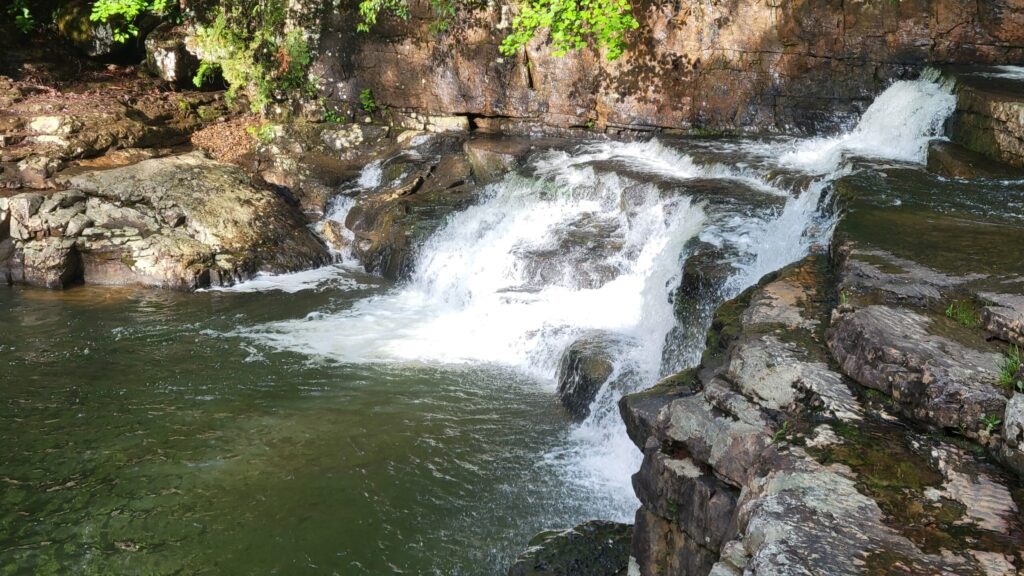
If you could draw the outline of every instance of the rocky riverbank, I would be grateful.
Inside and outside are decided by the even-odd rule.
[[[1021,163],[1020,80],[1002,68],[949,69],[945,79],[956,83],[959,103],[949,124],[951,140],[932,144],[928,167],[948,180],[918,169],[877,166],[834,180],[830,192],[841,215],[828,248],[773,274],[715,311],[699,305],[715,298],[726,279],[724,248],[696,239],[673,301],[678,317],[690,320],[672,338],[711,323],[701,364],[621,400],[621,415],[644,461],[632,481],[641,505],[632,527],[599,523],[539,535],[510,573],[619,574],[631,569],[642,574],[974,574],[1014,576],[1023,572],[1024,378],[1019,347],[1024,345],[1024,266],[1019,206],[1006,208],[997,178],[1017,178]],[[382,99],[399,103],[387,125],[294,121],[264,125],[228,106],[220,92],[167,91],[114,66],[105,79],[61,88],[5,79],[0,120],[0,280],[54,288],[80,283],[144,285],[186,289],[235,283],[261,272],[293,272],[329,263],[335,250],[349,250],[368,271],[396,281],[409,278],[418,248],[453,214],[475,204],[483,187],[518,167],[535,147],[558,148],[563,142],[487,137],[479,133],[597,129],[813,129],[848,120],[887,79],[919,73],[919,63],[939,59],[1003,62],[1020,58],[1012,11],[951,4],[921,20],[897,18],[888,43],[860,61],[831,44],[820,57],[792,51],[815,48],[838,13],[843,39],[871,47],[860,27],[913,8],[914,2],[882,7],[755,6],[740,2],[732,8],[768,29],[764,61],[754,62],[750,34],[717,8],[692,15],[697,29],[720,33],[673,83],[680,60],[655,55],[648,74],[670,84],[621,84],[613,65],[584,83],[579,71],[599,66],[591,53],[553,61],[537,46],[518,61],[480,64],[495,84],[466,95],[449,69],[426,92],[412,91],[401,81],[373,85]],[[329,60],[333,41],[348,46],[340,33],[323,37],[325,81],[335,83],[329,97],[344,100],[375,71],[422,62],[428,55],[405,39],[423,20],[418,17],[384,40],[361,44],[347,64]],[[593,400],[616,372],[603,351],[612,337],[596,331],[569,345],[559,370],[561,400],[575,418],[586,418]],[[601,287],[614,273],[599,266],[603,228],[580,221],[551,250],[578,253],[577,287]],[[343,223],[321,219],[370,164],[377,172],[372,183],[359,188]],[[543,285],[552,273],[539,252],[526,275]],[[902,60],[886,60],[923,36],[935,41]],[[696,41],[681,31],[669,50],[681,51]],[[949,23],[965,37],[951,43],[938,30]],[[458,50],[494,49],[492,37]],[[739,41],[739,61],[725,54]],[[468,71],[484,60],[478,55],[466,61]],[[651,7],[654,32],[662,17]],[[776,26],[776,18],[805,27]]]
[[[973,574],[1014,576],[1023,573],[1024,445],[1024,374],[1019,347],[1024,343],[1024,261],[1017,195],[1009,193],[998,178],[1019,178],[1019,173],[994,159],[1008,160],[1015,131],[1008,117],[970,118],[979,100],[977,84],[989,71],[957,72],[959,106],[950,123],[952,139],[970,146],[978,140],[960,133],[997,129],[1002,148],[975,146],[973,150],[943,141],[932,142],[929,168],[947,176],[951,165],[959,166],[958,178],[950,179],[911,167],[880,167],[865,160],[830,185],[838,219],[828,250],[778,271],[715,311],[700,364],[620,401],[621,415],[645,462],[632,479],[639,502],[630,549],[634,563],[628,572],[645,575],[834,574]],[[696,320],[700,312],[686,296],[716,293],[724,281],[719,258],[689,258],[677,298],[677,312]],[[1002,79],[999,105],[1020,101],[1020,85]],[[601,370],[579,369],[575,379],[602,378]],[[533,573],[571,573],[536,565]],[[707,254],[712,248],[697,245],[694,254]],[[545,557],[534,550],[522,559]]]

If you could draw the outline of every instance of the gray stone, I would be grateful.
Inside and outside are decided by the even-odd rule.
[[[929,332],[932,319],[906,309],[874,305],[837,315],[829,332],[829,347],[844,373],[863,385],[890,395],[901,410],[915,420],[975,435],[981,426],[982,416],[1004,413],[1006,399],[996,385],[996,377],[1003,358],[998,353],[981,351]]]
[[[1002,340],[1024,346],[1024,295],[1018,294],[1003,294],[988,292],[980,292],[979,297],[992,303],[982,308],[981,321],[985,329]]]
[[[199,66],[199,59],[186,49],[185,42],[187,31],[184,27],[175,27],[169,22],[165,22],[152,31],[146,38],[145,43],[147,68],[162,79],[170,83],[181,86],[190,86]]]
[[[46,238],[42,240],[26,243],[18,256],[21,265],[12,266],[12,278],[15,282],[47,288],[64,288],[79,279],[81,275],[80,261],[72,240],[59,238]]]
[[[563,576],[618,576],[625,573],[629,562],[629,553],[632,536],[632,526],[613,522],[595,520],[587,522],[568,530],[542,532],[531,539],[530,546],[509,569],[508,576],[529,576],[540,575]]]

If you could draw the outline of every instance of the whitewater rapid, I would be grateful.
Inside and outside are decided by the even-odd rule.
[[[523,169],[483,189],[475,205],[452,216],[419,250],[412,277],[385,293],[367,298],[342,311],[315,311],[302,318],[241,329],[239,333],[261,345],[333,362],[432,365],[488,365],[514,371],[554,392],[558,361],[567,346],[582,336],[596,332],[618,336],[616,386],[606,386],[595,401],[589,418],[571,429],[561,449],[543,456],[543,463],[564,478],[565,494],[594,501],[594,514],[630,522],[637,505],[629,479],[640,465],[640,454],[627,437],[615,405],[622,394],[648,387],[671,371],[695,362],[703,343],[697,339],[680,347],[678,358],[665,359],[666,338],[677,325],[671,298],[692,245],[698,241],[728,250],[732,272],[716,302],[733,296],[766,274],[800,258],[829,239],[832,221],[818,208],[833,179],[851,171],[851,157],[910,163],[923,162],[928,140],[940,135],[943,124],[956,102],[948,87],[927,79],[894,84],[876,100],[853,131],[832,138],[721,143],[723,153],[708,160],[706,143],[689,151],[686,142],[594,142],[568,150],[536,153]],[[301,277],[256,279],[233,290],[285,289],[291,291],[316,287],[346,269],[341,266]],[[741,201],[723,208],[695,191],[709,182],[724,192],[743,191]],[[379,161],[366,167],[354,190],[370,194],[382,181]],[[342,223],[354,201],[343,196],[327,216]],[[705,326],[688,333],[703,334]]]

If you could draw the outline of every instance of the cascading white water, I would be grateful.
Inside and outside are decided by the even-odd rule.
[[[938,83],[938,74],[930,70],[922,80],[896,82],[876,99],[863,116],[855,129],[838,137],[828,138],[816,138],[799,142],[780,156],[780,164],[818,175],[828,175],[838,170],[846,155],[852,155],[922,164],[926,159],[928,141],[941,135],[944,122],[955,109],[956,101],[950,86]]]
[[[641,458],[627,437],[615,405],[623,393],[652,385],[661,375],[664,340],[675,324],[669,293],[678,285],[688,241],[697,237],[716,246],[726,244],[741,255],[721,298],[732,296],[767,273],[804,256],[814,242],[828,237],[828,223],[820,220],[817,205],[829,182],[844,172],[846,155],[861,155],[906,162],[920,162],[927,139],[937,135],[954,102],[948,89],[928,80],[895,83],[869,109],[855,130],[835,138],[743,145],[737,147],[758,158],[764,169],[702,162],[672,146],[654,140],[643,143],[604,142],[582,146],[574,152],[549,152],[533,159],[524,175],[514,174],[485,189],[478,204],[453,216],[420,250],[413,278],[387,293],[357,302],[351,309],[256,327],[244,333],[266,345],[346,363],[496,364],[532,377],[552,390],[558,361],[566,346],[594,329],[622,336],[617,372],[630,375],[601,391],[587,420],[573,428],[562,449],[547,455],[544,461],[565,479],[566,493],[594,501],[593,514],[629,521],[637,505],[629,481]],[[785,202],[779,210],[759,211],[742,208],[713,214],[686,186],[695,180],[735,183]],[[800,191],[786,189],[767,176],[773,167],[793,170],[811,177]],[[370,189],[380,183],[380,163],[367,167],[359,184]],[[342,218],[351,205],[341,201],[329,218]]]

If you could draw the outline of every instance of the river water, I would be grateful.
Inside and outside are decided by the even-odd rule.
[[[924,80],[894,84],[866,113],[859,126],[838,137],[817,139],[596,141],[534,153],[525,168],[482,191],[479,203],[451,217],[420,249],[413,277],[395,286],[361,273],[351,262],[284,277],[263,277],[228,290],[186,294],[123,288],[79,287],[62,293],[0,287],[0,438],[5,450],[0,467],[0,574],[501,574],[533,533],[595,517],[630,521],[637,505],[629,481],[641,461],[616,413],[617,398],[697,361],[706,315],[678,327],[671,299],[686,259],[697,244],[719,251],[730,278],[708,309],[827,240],[831,219],[825,206],[831,180],[849,172],[851,156],[867,156],[892,164],[920,164],[928,137],[937,135],[954,102],[947,89]],[[561,352],[576,339],[598,334],[614,337],[616,373],[583,423],[571,423],[555,400],[555,374]],[[370,194],[380,183],[380,164],[373,164],[350,187]],[[343,220],[351,202],[342,199],[328,217]]]

